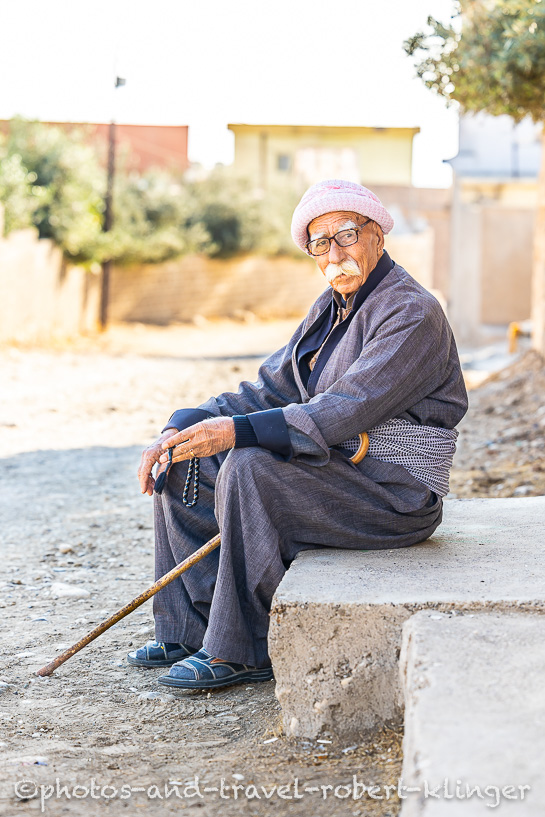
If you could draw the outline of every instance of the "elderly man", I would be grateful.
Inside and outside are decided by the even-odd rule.
[[[156,639],[128,655],[129,663],[147,667],[172,666],[160,683],[185,688],[206,688],[273,678],[267,647],[268,618],[272,596],[292,560],[301,550],[335,546],[353,549],[387,549],[409,546],[427,539],[440,523],[457,433],[454,428],[467,411],[467,397],[452,331],[438,302],[384,251],[384,235],[392,229],[393,219],[374,194],[362,186],[337,179],[311,186],[295,210],[291,230],[296,244],[315,259],[330,286],[316,301],[288,343],[262,363],[256,383],[242,382],[237,393],[224,393],[195,409],[175,410],[158,440],[143,452],[139,474],[142,492],[155,493],[156,575],[161,576],[220,531],[222,545],[155,597]],[[186,487],[187,461],[200,456],[200,499],[192,508]],[[352,456],[366,431],[370,448],[358,463]],[[160,462],[162,488],[155,482],[151,469]],[[168,448],[175,464],[165,472]]]

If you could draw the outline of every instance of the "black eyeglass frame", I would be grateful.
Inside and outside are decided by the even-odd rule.
[[[339,247],[346,247],[354,245],[359,239],[359,231],[370,222],[374,219],[369,218],[361,225],[357,225],[357,226],[338,231],[335,235],[328,237],[324,236],[310,241],[306,244],[307,253],[313,257],[319,257],[329,252],[331,248],[331,241],[334,240]],[[344,232],[350,231],[353,230],[358,234],[355,241],[343,245],[337,240],[337,236]],[[312,243],[324,240],[328,240],[328,247],[324,252],[318,253],[312,253],[309,248]]]

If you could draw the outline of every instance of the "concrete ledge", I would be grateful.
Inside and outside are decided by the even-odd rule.
[[[545,806],[545,777],[543,773],[545,750],[545,616],[513,613],[448,614],[420,611],[404,624],[400,668],[405,704],[404,762],[402,776],[404,786],[419,789],[418,793],[408,795],[402,806],[401,817],[447,817],[481,815],[499,809],[500,814],[543,815]],[[430,789],[440,793],[439,797],[425,796]]]
[[[543,521],[545,517],[545,497],[530,498],[453,500],[445,502],[444,521],[436,533],[424,543],[400,550],[348,551],[336,548],[302,552],[287,572],[273,599],[269,643],[286,734],[313,737],[329,731],[348,739],[377,727],[382,722],[401,720],[403,705],[397,666],[401,644],[401,629],[405,620],[419,609],[458,610],[467,612],[517,610],[545,612],[545,549],[543,545]]]

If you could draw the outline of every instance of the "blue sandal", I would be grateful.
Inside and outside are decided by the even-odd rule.
[[[143,647],[131,652],[127,656],[128,664],[149,668],[170,666],[184,658],[198,651],[184,644],[154,641],[148,641]]]
[[[200,651],[178,662],[172,666],[168,675],[159,677],[158,682],[167,686],[191,689],[206,689],[227,686],[244,682],[252,682],[267,681],[274,678],[272,667],[258,668],[232,662],[223,661],[210,655],[203,647]]]

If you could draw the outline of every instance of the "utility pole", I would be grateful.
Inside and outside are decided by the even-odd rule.
[[[103,232],[109,232],[113,224],[113,212],[112,208],[115,171],[116,127],[115,118],[112,118],[109,126],[108,141],[107,182],[105,199],[105,203],[103,227]],[[105,331],[108,321],[109,292],[110,282],[111,260],[107,259],[102,264],[101,294],[100,301],[100,327],[102,331]],[[116,76],[115,89],[126,85],[126,80]]]

